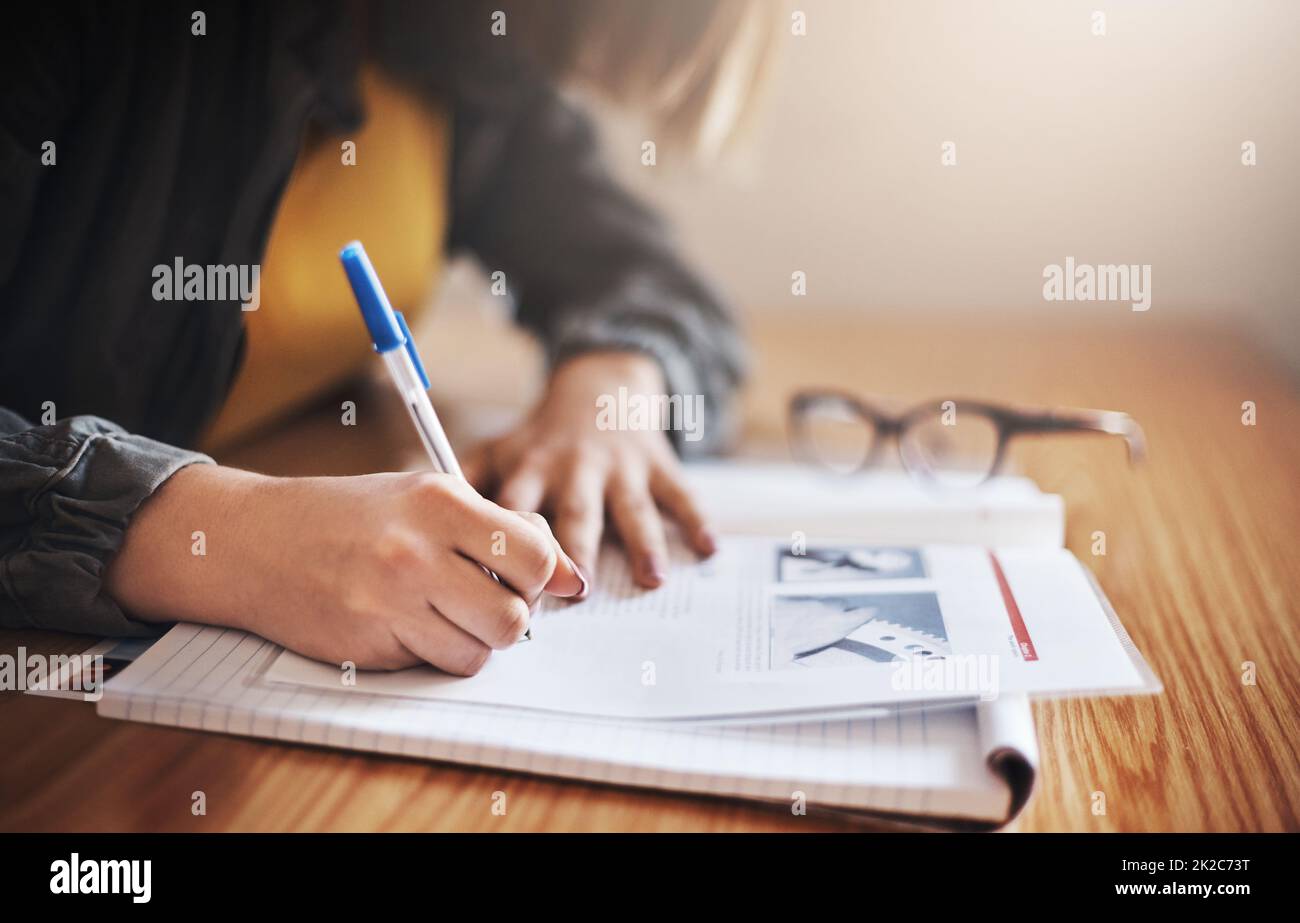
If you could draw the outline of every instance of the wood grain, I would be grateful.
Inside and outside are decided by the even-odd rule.
[[[783,400],[797,386],[823,384],[911,399],[969,397],[1128,410],[1146,427],[1150,462],[1137,470],[1126,466],[1122,444],[1104,437],[1070,437],[1024,443],[1013,453],[1018,466],[1068,502],[1068,546],[1095,572],[1132,636],[1166,686],[1160,697],[1045,702],[1035,705],[1043,763],[1038,792],[1016,827],[1025,830],[1300,830],[1300,642],[1296,625],[1300,580],[1295,533],[1299,518],[1300,403],[1294,382],[1229,329],[1174,329],[1138,314],[1099,326],[996,327],[845,320],[824,324],[767,321],[755,326],[756,373],[745,397],[747,446],[768,453],[783,441]],[[101,720],[84,704],[3,693],[0,707],[0,830],[653,830],[742,831],[856,829],[850,824],[732,802],[614,788]],[[335,410],[323,409],[222,457],[225,461],[278,474],[344,474],[404,466],[418,447],[385,392],[360,391],[358,427],[340,428]],[[2,632],[0,649],[78,650],[78,639],[38,632]],[[191,815],[191,792],[207,793],[207,816]],[[1258,425],[1243,426],[1241,404],[1250,399],[1257,407]],[[496,791],[508,794],[504,817],[490,811]],[[1256,685],[1242,684],[1243,662],[1256,664]],[[1090,553],[1097,530],[1106,535],[1106,556]],[[1093,813],[1096,792],[1105,793],[1105,814]]]

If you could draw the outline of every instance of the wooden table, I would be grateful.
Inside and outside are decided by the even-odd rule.
[[[1129,410],[1144,424],[1150,443],[1150,463],[1132,471],[1117,440],[1068,436],[1021,447],[1015,460],[1044,487],[1067,498],[1069,546],[1097,575],[1135,641],[1166,686],[1162,697],[1040,703],[1036,707],[1042,758],[1041,782],[1018,830],[1295,830],[1300,828],[1300,643],[1296,623],[1300,581],[1295,532],[1300,520],[1300,402],[1293,381],[1229,329],[1175,329],[1139,313],[1087,328],[1027,322],[992,328],[958,323],[762,323],[753,332],[759,372],[746,397],[747,440],[760,447],[780,439],[782,399],[796,385],[817,383],[914,398],[961,396]],[[636,791],[101,720],[84,704],[2,693],[0,714],[0,829],[149,830],[681,830],[726,831],[855,829],[852,825],[731,802]],[[358,427],[340,428],[337,409],[322,410],[224,457],[226,461],[279,474],[344,474],[398,467],[415,451],[413,436],[379,391],[360,399]],[[0,649],[79,650],[86,640],[35,632],[2,632]],[[498,391],[519,395],[535,365],[511,361],[519,380],[496,378]],[[479,337],[478,356],[456,353],[465,361],[499,359],[497,342]],[[207,816],[191,815],[191,792],[207,793]],[[1256,402],[1258,426],[1242,425],[1242,402]],[[492,794],[508,792],[506,816],[492,814]],[[1106,532],[1107,555],[1092,556],[1093,532]],[[1256,685],[1241,682],[1245,661],[1255,663]],[[1094,792],[1105,793],[1106,814],[1093,814]]]

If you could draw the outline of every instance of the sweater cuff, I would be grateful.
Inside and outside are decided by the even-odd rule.
[[[137,508],[175,472],[192,463],[214,463],[210,457],[125,432],[100,418],[80,416],[9,437],[19,443],[32,474],[44,469],[44,477],[25,492],[24,502],[32,518],[26,540],[0,560],[0,585],[24,624],[31,627],[109,636],[149,636],[159,633],[160,626],[132,619],[102,591],[105,569],[121,546],[128,525]]]

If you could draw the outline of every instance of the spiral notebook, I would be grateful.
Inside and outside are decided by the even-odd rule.
[[[901,711],[884,718],[761,725],[678,725],[582,719],[485,706],[446,705],[351,691],[288,687],[267,681],[263,674],[282,648],[255,636],[231,629],[178,625],[106,686],[97,710],[105,717],[308,744],[483,766],[603,783],[764,800],[793,811],[861,813],[906,822],[991,827],[1006,823],[1028,799],[1037,761],[1035,733],[1027,701],[1022,696],[950,709]]]

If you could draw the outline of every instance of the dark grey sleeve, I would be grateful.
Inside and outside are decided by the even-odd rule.
[[[684,440],[680,431],[673,434],[679,452],[694,455],[715,450],[727,442],[734,428],[731,400],[746,363],[743,344],[724,300],[683,261],[659,218],[624,190],[606,173],[590,119],[547,86],[538,86],[510,98],[461,96],[456,111],[451,245],[473,251],[488,272],[502,270],[520,322],[539,336],[553,364],[585,351],[614,348],[641,351],[659,360],[670,394],[703,398],[704,414],[698,440]]]
[[[157,626],[131,619],[103,592],[102,579],[107,565],[120,546],[128,523],[139,505],[180,468],[193,463],[212,463],[209,457],[131,434],[96,416],[76,416],[37,427],[10,411],[0,407],[0,625],[8,628],[31,627],[109,636],[147,636],[158,632]]]

